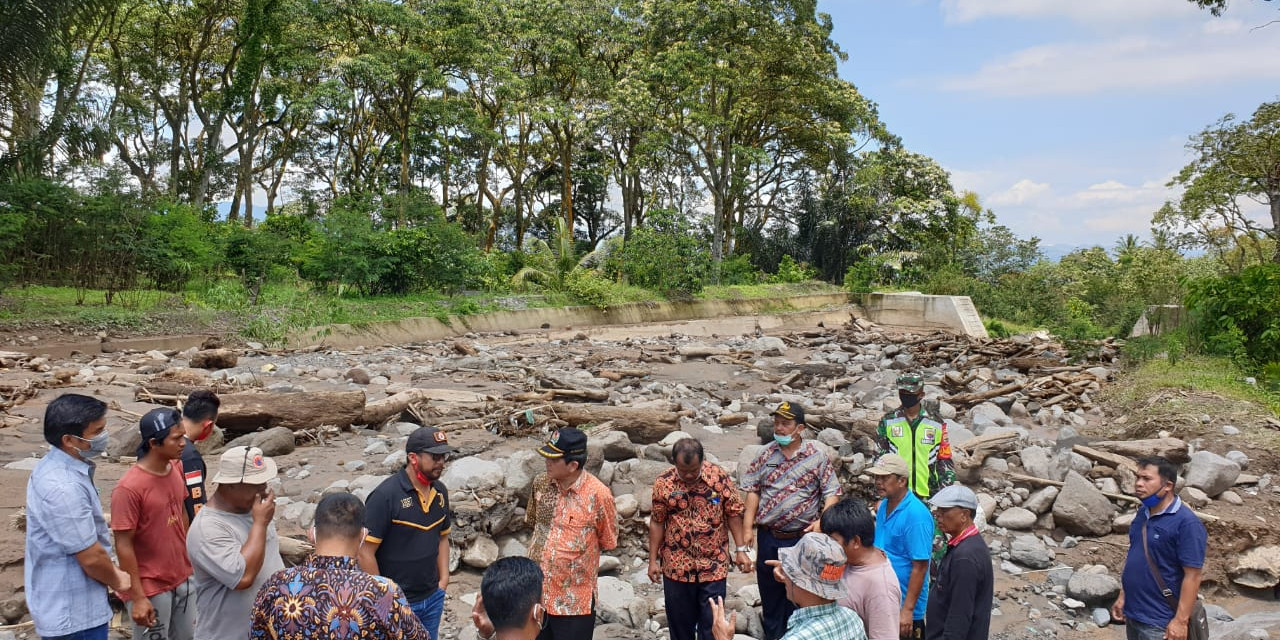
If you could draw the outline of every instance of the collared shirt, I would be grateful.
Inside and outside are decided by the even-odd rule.
[[[681,480],[677,468],[668,469],[659,476],[654,484],[651,516],[654,522],[665,525],[663,544],[660,552],[663,575],[669,579],[681,582],[708,582],[726,579],[729,567],[727,518],[742,517],[745,507],[729,475],[720,466],[703,461],[700,476],[691,486]]]
[[[1163,596],[1144,554],[1142,535],[1143,525],[1147,523],[1147,539],[1151,558],[1157,567],[1166,586],[1172,591],[1175,603],[1180,595],[1185,568],[1203,568],[1207,546],[1207,531],[1196,515],[1176,496],[1169,507],[1159,513],[1151,514],[1145,506],[1140,507],[1129,531],[1130,545],[1122,575],[1122,585],[1125,597],[1124,615],[1140,622],[1162,628],[1167,626],[1175,613]]]
[[[977,534],[976,527],[971,527],[967,532],[953,539],[939,563],[938,574],[928,598],[925,631],[927,640],[986,640],[989,636],[991,612],[994,594],[994,579],[990,551],[983,538]]]
[[[879,559],[871,565],[846,565],[842,580],[845,592],[836,602],[852,610],[862,618],[869,640],[899,640],[898,614],[901,607],[901,590],[897,576],[883,551],[876,549]]]
[[[249,639],[300,640],[315,638],[377,640],[428,640],[428,634],[410,607],[404,594],[394,582],[386,578],[365,573],[354,558],[312,555],[301,565],[281,570],[272,575],[257,593],[253,608]]]
[[[907,491],[902,499],[892,512],[887,511],[889,499],[882,500],[876,514],[875,546],[885,551],[899,579],[901,595],[906,598],[913,561],[929,560],[932,555],[934,532],[934,520],[928,508],[912,491]],[[927,571],[913,612],[913,620],[924,620],[927,605],[929,586],[929,575]]]
[[[440,579],[438,565],[440,541],[449,534],[452,522],[447,489],[439,480],[432,483],[423,495],[413,484],[406,470],[390,476],[371,492],[366,501],[365,527],[369,530],[366,540],[379,545],[375,555],[381,575],[388,577],[402,587],[410,602],[420,602],[438,591]]]
[[[804,441],[793,457],[787,460],[777,442],[770,442],[748,467],[741,480],[741,489],[746,492],[757,492],[760,498],[756,519],[757,525],[783,531],[798,532],[804,529],[820,516],[825,499],[840,495],[841,491],[834,467],[827,455],[811,441]]]
[[[544,604],[549,614],[563,616],[591,614],[601,551],[617,547],[616,513],[612,493],[591,473],[583,472],[577,481],[559,494],[546,542],[538,559],[544,572]],[[548,490],[557,491],[553,483]]]
[[[852,610],[835,603],[830,603],[796,609],[789,618],[786,631],[781,640],[866,640],[867,637],[862,620]]]
[[[99,542],[109,554],[111,549],[110,539],[99,496],[92,479],[93,465],[53,447],[33,470],[27,486],[24,579],[26,600],[38,635],[44,637],[67,635],[106,624],[112,616],[106,586],[89,577],[74,556]]]

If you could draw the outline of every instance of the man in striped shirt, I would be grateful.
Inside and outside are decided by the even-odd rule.
[[[786,598],[786,586],[776,579],[772,568],[765,563],[779,559],[779,550],[794,546],[807,531],[818,531],[821,512],[837,502],[841,493],[835,469],[827,455],[814,444],[803,439],[804,407],[783,401],[774,412],[774,441],[767,444],[742,475],[739,487],[746,493],[744,527],[748,547],[758,537],[756,570],[762,603],[765,640],[778,640],[785,633],[788,619],[796,607]]]

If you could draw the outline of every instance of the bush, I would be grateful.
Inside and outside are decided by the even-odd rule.
[[[378,280],[386,266],[377,249],[377,233],[367,213],[339,208],[335,206],[320,223],[317,234],[308,241],[303,250],[299,270],[301,277],[313,283],[316,287],[327,290],[334,289],[341,295],[349,287],[354,288],[363,294],[368,295],[376,292]]]
[[[485,268],[485,259],[471,238],[458,225],[442,221],[430,221],[421,226],[398,229],[383,233],[375,242],[379,252],[381,270],[377,279],[379,293],[401,294],[431,289],[446,292],[455,292],[467,287],[480,285]]]
[[[219,251],[211,226],[203,221],[195,209],[188,205],[164,204],[145,218],[141,227],[141,236],[138,245],[138,266],[151,281],[155,288],[165,291],[178,291],[184,288],[191,279],[208,273],[219,260]]]
[[[817,271],[805,264],[796,262],[792,256],[788,255],[783,255],[779,264],[777,272],[768,278],[769,283],[798,283],[816,279]]]
[[[754,265],[750,254],[738,254],[722,261],[720,269],[721,284],[730,286],[737,285],[752,285],[759,284],[764,281],[765,277]]]
[[[1237,274],[1205,279],[1190,283],[1187,304],[1192,316],[1194,330],[1211,354],[1229,356],[1248,368],[1258,367],[1264,363],[1280,361],[1280,264],[1264,264],[1249,267]]]
[[[607,271],[625,276],[629,284],[650,289],[668,295],[686,295],[700,292],[710,271],[711,262],[709,253],[686,219],[677,212],[665,210],[650,211],[645,226],[634,230],[620,251],[612,252],[607,263]]]
[[[618,303],[621,298],[618,294],[614,283],[594,270],[579,267],[572,270],[566,278],[566,289],[577,301],[593,306],[599,309],[605,309]]]

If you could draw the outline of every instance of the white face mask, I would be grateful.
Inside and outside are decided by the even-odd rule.
[[[90,439],[84,438],[80,436],[71,436],[87,443],[90,445],[88,449],[79,451],[79,454],[82,459],[88,460],[102,456],[106,452],[110,442],[109,432],[105,431]]]

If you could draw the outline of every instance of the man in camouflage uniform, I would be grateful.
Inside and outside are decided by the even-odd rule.
[[[923,377],[916,373],[904,373],[897,378],[896,384],[901,405],[899,409],[886,413],[879,423],[875,440],[878,449],[877,457],[886,453],[896,453],[908,462],[911,473],[908,479],[908,486],[921,500],[926,500],[942,488],[955,482],[954,464],[945,421],[923,405]]]

